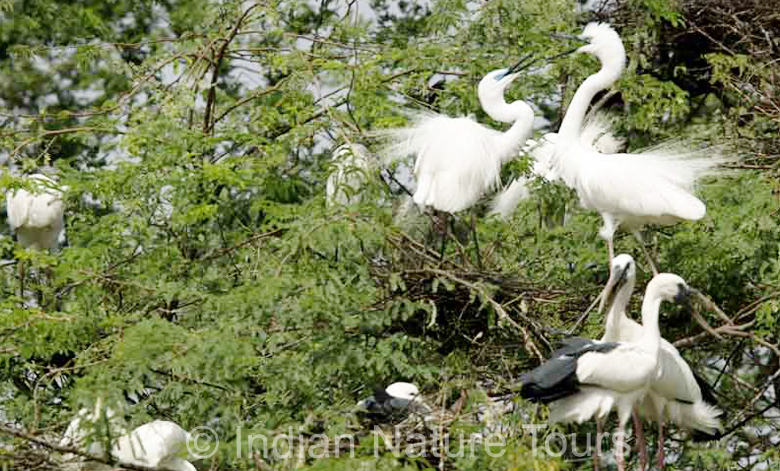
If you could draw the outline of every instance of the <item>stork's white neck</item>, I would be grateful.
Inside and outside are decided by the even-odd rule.
[[[663,299],[658,290],[653,288],[652,283],[645,295],[642,306],[642,325],[644,329],[644,337],[641,342],[648,351],[657,353],[659,349],[661,337],[659,325],[659,316],[660,306]]]
[[[606,319],[604,336],[602,338],[603,341],[617,341],[621,340],[620,336],[621,324],[629,320],[626,314],[626,308],[629,302],[634,286],[634,280],[631,279],[619,289],[608,313]]]
[[[570,103],[562,122],[560,129],[558,133],[560,142],[576,142],[579,138],[580,134],[588,107],[597,93],[612,85],[621,75],[623,68],[607,67],[602,66],[599,72],[590,76],[580,85]]]

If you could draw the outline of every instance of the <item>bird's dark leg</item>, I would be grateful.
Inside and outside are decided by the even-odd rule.
[[[654,276],[659,274],[657,263],[653,258],[647,247],[639,230],[632,231],[632,233],[639,243],[648,262],[650,266]]]
[[[446,244],[448,233],[449,217],[449,213],[443,213],[443,220],[441,232],[442,232],[442,236],[440,254],[439,260],[443,263]]]
[[[474,212],[473,210],[470,211],[471,217],[471,229],[476,253],[477,265],[480,270],[482,270],[482,265],[476,229],[476,224]]]
[[[25,276],[25,265],[23,260],[19,260],[18,265],[19,263],[19,274],[20,292],[19,294],[21,298],[24,298],[24,288],[25,282],[24,284]]]
[[[658,465],[659,471],[662,471],[664,468],[664,461],[665,457],[664,446],[664,425],[663,418],[660,418],[658,425],[659,429],[658,434]]]
[[[645,471],[648,460],[647,457],[647,451],[645,439],[642,424],[635,406],[632,413],[633,419],[634,427],[637,443],[639,454],[639,458],[640,470]]]

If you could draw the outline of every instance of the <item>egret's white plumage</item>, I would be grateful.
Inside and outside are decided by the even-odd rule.
[[[632,409],[643,400],[653,381],[659,374],[659,351],[661,339],[658,321],[660,304],[663,300],[676,301],[687,295],[688,289],[683,279],[676,275],[665,273],[656,276],[648,284],[642,308],[643,331],[641,337],[631,342],[605,342],[578,338],[568,339],[562,348],[553,353],[550,360],[520,379],[523,384],[521,396],[532,401],[550,403],[550,421],[583,421],[592,418],[604,418],[613,407],[617,410],[619,427],[616,454],[619,469],[624,470],[622,442],[624,438],[626,424],[631,415]]]
[[[60,234],[64,227],[64,206],[62,200],[62,193],[54,180],[42,174],[34,174],[28,177],[31,183],[35,185],[37,191],[31,192],[25,189],[19,189],[6,193],[8,221],[11,228],[16,234],[19,242],[23,247],[41,250],[47,250],[55,248]]]
[[[342,145],[334,150],[332,158],[335,168],[328,178],[326,184],[326,200],[329,206],[340,205],[349,205],[359,203],[361,198],[360,192],[370,172],[369,151],[364,145],[356,143]]]
[[[534,114],[530,106],[522,101],[507,104],[504,99],[504,91],[520,74],[507,68],[489,72],[479,83],[478,94],[483,110],[494,120],[513,124],[506,132],[500,132],[485,126],[468,117],[454,118],[434,113],[424,112],[414,115],[411,126],[387,132],[392,143],[389,152],[396,155],[412,155],[416,157],[414,173],[418,183],[413,199],[418,205],[427,206],[450,213],[458,212],[473,206],[485,192],[495,188],[500,182],[500,169],[504,163],[516,157],[520,146],[531,133]]]
[[[639,229],[646,224],[671,224],[684,220],[699,220],[706,214],[705,204],[692,194],[695,182],[724,161],[711,149],[703,150],[695,148],[683,140],[674,141],[639,153],[603,153],[582,144],[581,131],[586,111],[595,94],[613,84],[620,76],[625,66],[625,51],[619,36],[610,26],[602,23],[589,23],[580,38],[590,42],[577,50],[597,56],[602,65],[600,71],[588,77],[577,90],[567,111],[558,134],[553,165],[555,173],[571,188],[577,192],[583,207],[600,212],[605,224],[599,233],[607,242],[611,261],[613,234],[620,226],[639,236]]]
[[[94,411],[87,409],[81,409],[70,423],[58,446],[77,449],[95,456],[105,457],[105,438],[111,439],[111,457],[121,463],[182,471],[197,471],[194,466],[181,457],[186,454],[189,434],[174,422],[156,420],[143,425],[128,433],[122,424],[121,418],[108,406],[103,411],[102,400],[97,399]],[[113,468],[107,465],[92,461],[83,461],[81,457],[71,454],[63,455],[64,468],[94,471],[105,471]],[[109,426],[107,430],[103,421]]]
[[[659,451],[663,450],[663,427],[665,422],[671,421],[684,428],[698,430],[712,436],[722,428],[718,417],[722,412],[703,400],[701,389],[690,367],[674,346],[665,339],[661,338],[659,354],[660,375],[652,381],[648,393],[643,402],[644,414],[659,423]],[[633,342],[641,338],[644,334],[643,326],[627,316],[626,309],[634,287],[636,270],[633,258],[627,254],[620,254],[613,259],[611,273],[606,296],[615,296],[607,315],[605,333],[601,340],[606,342],[623,341]],[[662,460],[663,453],[659,453],[659,465],[663,467]],[[615,286],[620,285],[615,292]]]
[[[190,435],[175,422],[156,420],[138,427],[129,434],[119,437],[112,450],[112,454],[119,462],[124,463],[145,466],[155,468],[163,468],[178,471],[196,471],[196,467],[181,457],[187,455],[187,443]]]
[[[580,139],[583,145],[604,153],[613,153],[618,151],[625,145],[625,140],[612,134],[613,120],[607,113],[599,112],[591,115],[586,121],[580,135]],[[553,168],[553,161],[558,133],[547,133],[537,140],[529,139],[525,142],[522,151],[533,158],[532,175],[550,182],[561,180]],[[504,190],[497,194],[492,201],[490,214],[497,214],[503,219],[508,219],[519,203],[530,196],[528,185],[530,178],[520,177],[513,180]]]

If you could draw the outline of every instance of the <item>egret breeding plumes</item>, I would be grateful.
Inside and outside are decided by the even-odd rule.
[[[340,146],[333,151],[332,159],[335,167],[329,176],[326,183],[326,201],[329,206],[342,205],[349,205],[359,203],[361,199],[361,191],[367,179],[370,168],[370,152],[364,145],[356,143],[348,143]]]
[[[625,51],[619,36],[609,25],[601,23],[589,23],[580,38],[590,43],[577,50],[594,55],[601,61],[601,69],[586,79],[577,90],[565,115],[556,141],[553,170],[568,186],[576,191],[583,207],[599,212],[605,224],[598,234],[607,241],[610,262],[613,256],[613,237],[619,226],[631,232],[638,238],[653,271],[657,273],[656,266],[641,240],[640,229],[647,224],[669,225],[684,220],[698,220],[705,216],[705,204],[692,194],[695,182],[725,161],[714,149],[699,149],[683,140],[668,142],[639,153],[602,153],[582,143],[581,132],[586,111],[595,94],[613,84],[620,76],[625,66]]]
[[[703,400],[702,391],[697,377],[675,347],[665,339],[661,338],[659,354],[660,375],[652,380],[649,391],[643,403],[644,415],[658,422],[658,458],[659,468],[663,470],[664,456],[664,424],[670,421],[684,428],[697,430],[711,436],[722,428],[718,417],[721,413],[718,409]],[[626,311],[634,286],[636,269],[634,259],[629,254],[620,254],[613,259],[610,279],[607,284],[605,299],[610,299],[611,307],[606,317],[605,333],[601,340],[605,342],[614,342],[618,341],[633,342],[639,341],[644,334],[644,327],[628,317]],[[635,415],[635,426],[639,437],[641,424]]]
[[[665,273],[654,277],[647,286],[642,308],[642,335],[631,342],[608,342],[579,338],[571,338],[564,341],[563,347],[552,353],[551,359],[534,370],[521,376],[521,396],[533,402],[549,403],[550,407],[549,422],[582,422],[591,418],[604,419],[614,407],[618,415],[618,429],[615,453],[619,471],[625,470],[624,450],[625,442],[625,427],[635,406],[642,403],[653,381],[659,375],[659,352],[661,340],[658,318],[661,301],[684,302],[690,293],[684,280],[677,275]]]
[[[625,145],[625,140],[612,133],[613,118],[605,112],[591,113],[585,123],[579,138],[583,145],[602,153],[616,153]],[[532,178],[541,178],[548,182],[556,182],[560,179],[553,167],[553,161],[558,133],[547,133],[538,140],[528,138],[523,147],[523,153],[528,154],[533,160],[532,171]],[[497,214],[503,219],[508,219],[520,202],[530,196],[528,185],[530,178],[520,177],[515,179],[502,191],[495,196],[491,204],[490,214]]]

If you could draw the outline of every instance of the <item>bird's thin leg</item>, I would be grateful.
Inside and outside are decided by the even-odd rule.
[[[613,239],[614,238],[610,237],[605,241],[607,242],[608,252],[608,266],[611,268],[612,261],[614,257],[614,250]]]
[[[473,210],[470,211],[471,217],[471,229],[476,253],[477,265],[480,270],[482,270],[482,265],[476,229],[476,224],[474,212]]]
[[[24,297],[25,273],[25,264],[23,260],[19,260],[19,274],[20,292],[19,294],[22,299]]]
[[[659,429],[658,434],[658,465],[659,471],[662,471],[664,468],[665,450],[664,452],[664,423],[661,417],[658,424]]]
[[[657,264],[653,258],[646,245],[644,241],[640,231],[636,230],[631,232],[636,239],[637,239],[650,266],[654,276],[659,274],[658,267],[657,269]]]
[[[601,446],[602,438],[602,421],[599,417],[596,420],[596,442],[595,451],[593,455],[593,471],[599,471],[600,465]]]
[[[632,413],[633,419],[634,427],[639,455],[640,470],[643,471],[646,469],[648,458],[646,445],[645,438],[641,421],[638,414],[636,406],[634,408]]]
[[[443,219],[442,239],[441,243],[440,256],[440,262],[444,260],[444,256],[448,234],[449,213],[444,213]]]
[[[624,425],[619,427],[619,428],[616,434],[615,453],[615,457],[618,469],[618,471],[626,471],[625,464],[624,448],[625,444],[625,432]]]

